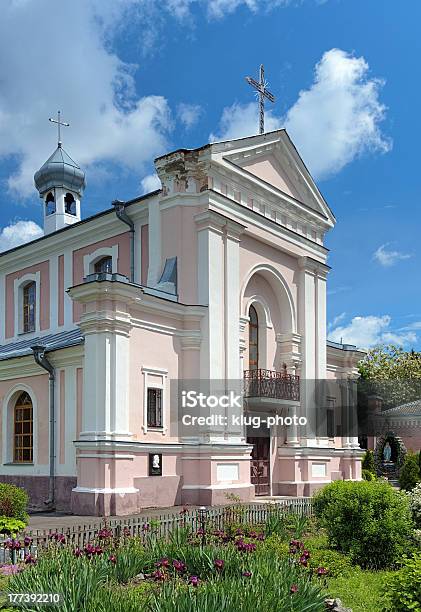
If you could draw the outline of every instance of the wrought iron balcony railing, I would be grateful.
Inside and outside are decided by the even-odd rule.
[[[281,372],[263,369],[244,370],[244,398],[262,398],[283,399],[295,401],[300,401],[300,391],[299,376],[289,374],[284,371]]]

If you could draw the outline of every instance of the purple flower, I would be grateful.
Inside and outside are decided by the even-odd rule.
[[[98,555],[103,553],[103,550],[101,546],[98,545],[94,547],[94,549],[93,553]]]
[[[144,531],[149,531],[150,529],[150,525],[148,523],[144,523],[146,524],[143,524],[142,529]]]
[[[166,568],[169,567],[169,560],[167,558],[163,558],[155,564],[158,567],[162,567]]]
[[[192,586],[197,587],[199,583],[199,577],[194,575],[189,578],[189,582]]]
[[[113,534],[112,530],[106,528],[102,528],[104,529],[99,530],[97,535],[98,537],[98,539],[107,539],[112,537],[113,535]]]
[[[328,570],[327,569],[323,567],[319,567],[317,570],[317,575],[320,576],[326,575],[328,572]]]
[[[299,560],[300,564],[305,567],[307,567],[308,563],[308,558],[304,555],[302,555]]]
[[[24,568],[16,564],[6,564],[1,566],[0,567],[0,573],[5,576],[8,575],[14,575],[20,573],[23,569]]]
[[[125,527],[123,529],[123,534],[126,538],[127,537],[131,535],[131,532],[129,528]]]
[[[250,577],[252,576],[252,572],[248,571],[243,571],[242,574],[244,577]]]
[[[94,554],[95,554],[95,547],[91,544],[89,543],[85,545],[84,550],[85,553],[88,557]]]
[[[163,580],[165,579],[165,575],[163,571],[160,570],[156,570],[152,575],[155,580],[158,581]]]
[[[179,572],[183,572],[185,569],[186,568],[185,564],[181,561],[177,560],[173,560],[173,566],[175,570]]]
[[[265,539],[265,535],[263,533],[259,533],[257,536],[257,540],[259,541],[263,541]]]
[[[25,547],[29,547],[30,546],[32,542],[32,538],[28,536],[25,536],[24,541],[24,545]]]
[[[298,586],[296,584],[292,584],[294,585],[291,585],[290,589],[290,593],[293,594],[297,592],[298,590]]]
[[[109,554],[108,560],[112,563],[114,564],[118,561],[117,560],[116,556],[111,554],[110,556]]]
[[[197,528],[196,534],[201,536],[204,535],[205,532],[203,528],[199,528],[198,530]]]
[[[216,559],[214,562],[214,566],[215,566],[217,570],[221,571],[224,567],[224,560],[220,559]]]
[[[24,563],[27,564],[35,564],[37,561],[35,557],[33,557],[29,552],[24,558]]]
[[[83,552],[82,551],[78,546],[74,551],[74,555],[77,557],[78,557],[82,556]]]

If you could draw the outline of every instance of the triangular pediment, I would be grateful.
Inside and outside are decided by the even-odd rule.
[[[222,163],[228,164],[232,170],[235,166],[240,169],[244,175],[255,178],[262,185],[296,201],[313,210],[325,218],[330,225],[335,224],[335,217],[323,197],[289,137],[284,129],[273,132],[241,139],[212,144],[212,151]]]

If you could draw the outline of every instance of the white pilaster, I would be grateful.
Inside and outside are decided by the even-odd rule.
[[[159,281],[162,271],[162,258],[161,235],[161,219],[160,202],[159,200],[151,199],[148,206],[149,216],[149,266],[147,283],[149,287],[154,287]]]

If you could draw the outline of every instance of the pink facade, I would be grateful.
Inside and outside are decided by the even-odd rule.
[[[55,371],[55,507],[71,507],[73,512],[96,515],[128,514],[150,506],[225,503],[230,493],[248,501],[256,495],[309,495],[332,479],[361,479],[361,454],[352,426],[354,422],[353,405],[343,407],[343,392],[338,384],[326,399],[333,414],[334,432],[312,427],[319,417],[308,392],[300,391],[300,381],[345,381],[356,377],[356,364],[361,355],[355,348],[326,344],[326,251],[322,239],[336,222],[284,131],[213,145],[194,151],[177,151],[154,161],[163,191],[131,201],[124,209],[134,228],[134,284],[131,280],[131,235],[113,209],[82,223],[74,222],[59,234],[47,228],[60,221],[49,218],[45,237],[37,245],[31,243],[0,256],[0,282],[3,274],[5,313],[0,352],[13,348],[0,363],[1,454],[0,476],[9,481],[22,482],[30,489],[33,503],[41,507],[46,498],[50,464],[48,375],[36,362],[25,338],[15,327],[17,280],[28,273],[36,276],[40,316],[39,330],[28,336],[34,344],[46,343],[46,355]],[[227,390],[233,382],[250,384],[250,393],[243,398],[243,416],[296,415],[306,417],[308,426],[272,425],[256,434],[251,425],[240,428],[231,421],[221,429],[206,426],[193,431],[183,426],[178,382],[217,381]],[[18,392],[27,389],[34,406],[34,460],[25,464],[13,461],[13,412]],[[106,256],[109,261],[105,274],[96,275],[95,264]]]

